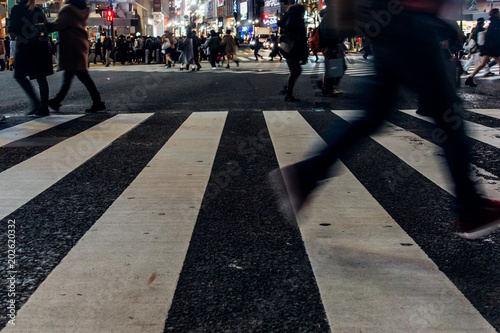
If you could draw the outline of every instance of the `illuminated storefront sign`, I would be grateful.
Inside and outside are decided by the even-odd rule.
[[[244,20],[248,19],[248,2],[244,2],[240,3],[240,20]]]

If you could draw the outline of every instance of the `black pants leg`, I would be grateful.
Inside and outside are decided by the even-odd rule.
[[[33,88],[29,80],[25,77],[15,77],[16,80],[28,96],[29,97],[31,102],[32,102],[33,107],[37,107],[40,103],[40,101]]]
[[[62,84],[59,90],[59,91],[54,98],[55,101],[59,104],[61,104],[68,92],[71,85],[72,80],[75,74],[75,71],[66,70],[63,75],[63,79]]]
[[[299,59],[290,58],[285,60],[288,66],[290,73],[287,84],[287,95],[293,95],[293,90],[297,79],[300,75],[302,71]]]
[[[94,82],[90,76],[88,70],[83,70],[85,71],[76,71],[75,73],[78,78],[84,85],[90,94],[90,95],[92,99],[93,103],[100,103],[101,101],[100,95]]]

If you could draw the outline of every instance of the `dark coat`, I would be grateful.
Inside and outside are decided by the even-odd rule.
[[[210,53],[216,53],[218,52],[220,47],[221,39],[219,36],[211,36],[207,41],[206,45]]]
[[[15,77],[24,77],[28,76],[32,79],[47,76],[53,74],[52,56],[50,51],[47,33],[47,21],[41,9],[35,7],[34,11],[29,11],[26,6],[27,0],[21,0],[21,2],[13,7],[11,12],[9,30],[11,37],[17,39],[15,57],[16,61],[15,72]]]
[[[52,31],[59,31],[59,55],[58,70],[87,70],[89,47],[88,35],[86,29],[86,22],[90,12],[90,7],[79,8],[72,4],[68,3],[60,9],[56,21],[49,26]]]
[[[283,22],[281,23],[282,33],[293,40],[293,47],[289,53],[283,53],[286,59],[291,58],[297,59],[301,61],[307,61],[308,53],[307,37],[306,28],[302,15],[303,13],[298,6],[293,6],[289,7],[283,18]]]

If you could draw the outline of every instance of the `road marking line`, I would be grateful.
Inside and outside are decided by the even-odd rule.
[[[15,326],[2,332],[93,332],[163,332],[168,313],[210,175],[224,125],[228,112],[205,112],[192,114],[160,150],[130,185],[51,273],[19,311]]]
[[[374,140],[386,148],[412,168],[437,185],[449,193],[455,196],[454,185],[447,169],[447,163],[444,157],[442,148],[435,144],[424,139],[417,135],[391,123],[384,122],[378,131],[370,136]],[[500,199],[500,179],[487,171],[472,164],[472,168],[471,177],[475,184],[481,185],[480,190],[484,192],[483,194],[492,199]],[[359,117],[362,111],[331,111],[345,120],[351,122]]]
[[[0,219],[2,219],[44,191],[102,150],[123,134],[128,132],[153,114],[148,113],[144,114],[121,114],[102,122],[95,126],[61,142],[38,154],[0,173]]]
[[[500,130],[495,128],[489,127],[468,121],[464,120],[466,132],[467,136],[468,136],[474,139],[490,145],[497,148],[500,148]],[[435,123],[431,117],[427,117],[416,114],[415,110],[398,110],[401,112],[414,117],[425,121],[431,123]]]
[[[77,118],[84,115],[52,115],[54,116],[38,118],[25,123],[10,127],[0,131],[0,147],[4,146],[10,143],[15,141],[20,140],[46,130]]]
[[[313,198],[311,204],[297,216],[299,226],[317,281],[332,332],[356,332],[361,331],[388,332],[411,332],[424,331],[455,332],[460,331],[491,332],[495,331],[461,293],[415,243],[387,213],[343,164],[339,163],[336,176],[326,181]],[[284,111],[265,112],[270,134],[280,166],[299,161],[322,140],[298,112]],[[319,224],[325,223],[332,224],[326,227]],[[401,246],[401,244],[413,244],[413,246]]]

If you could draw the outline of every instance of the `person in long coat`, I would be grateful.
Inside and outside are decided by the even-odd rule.
[[[193,42],[191,29],[189,28],[188,28],[186,37],[182,42],[181,44],[182,52],[179,58],[179,62],[181,63],[180,70],[181,72],[184,68],[185,69],[189,70],[189,66],[191,65],[191,70],[194,71],[196,70],[194,59]]]
[[[11,12],[9,30],[11,37],[16,39],[15,57],[16,61],[14,77],[29,97],[33,106],[32,110],[27,113],[31,115],[42,116],[49,116],[48,104],[49,88],[46,76],[53,74],[52,58],[49,47],[47,29],[47,21],[41,9],[35,6],[35,0],[21,0],[18,4],[13,7]],[[40,94],[40,99],[36,94],[28,78],[37,80]]]
[[[235,59],[235,56],[237,52],[237,46],[235,40],[231,34],[231,30],[228,29],[222,39],[221,44],[224,48],[224,52],[227,57],[227,64],[226,68],[230,68],[229,62],[232,61],[236,63],[238,67],[239,65],[239,61]]]
[[[64,6],[60,9],[56,21],[49,25],[50,31],[59,31],[59,54],[58,71],[64,71],[62,84],[59,91],[54,98],[49,100],[49,106],[55,110],[59,110],[60,106],[70,87],[72,79],[76,75],[89,92],[93,102],[92,107],[84,111],[92,113],[106,109],[104,102],[101,101],[100,95],[95,85],[88,72],[87,68],[89,48],[88,35],[86,29],[86,23],[89,16],[90,9],[86,4],[85,0],[66,0]]]

